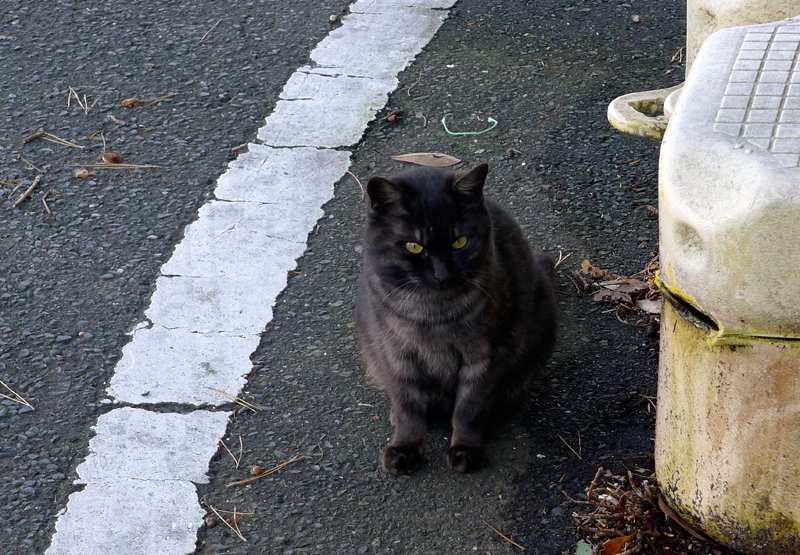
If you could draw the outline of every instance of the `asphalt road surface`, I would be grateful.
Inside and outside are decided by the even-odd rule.
[[[657,252],[657,142],[621,135],[605,121],[606,105],[620,94],[675,85],[683,79],[684,2],[556,0],[545,2],[460,0],[456,3],[397,2],[397,12],[377,17],[387,6],[363,1],[360,8],[324,2],[1,2],[0,7],[0,203],[0,394],[20,398],[0,400],[0,552],[9,554],[106,553],[147,545],[161,553],[516,553],[520,550],[487,525],[535,554],[574,554],[578,536],[564,492],[578,497],[599,468],[651,468],[657,343],[636,314],[622,314],[578,291],[566,275],[586,261],[617,275],[641,271]],[[454,475],[444,461],[449,430],[432,427],[424,467],[411,477],[389,477],[378,462],[390,432],[387,399],[363,378],[351,325],[364,212],[360,183],[404,166],[384,154],[445,152],[463,160],[461,168],[489,162],[488,194],[506,204],[538,248],[568,257],[559,268],[560,343],[547,372],[527,403],[499,422],[486,469],[469,476]],[[265,470],[303,456],[269,476],[239,485],[255,464]],[[131,168],[96,167],[106,151],[118,151]],[[235,296],[205,306],[209,281]],[[213,513],[235,512],[240,537]],[[31,198],[11,207],[38,174],[42,177]],[[451,133],[496,128],[479,135],[450,135],[440,121],[445,115]],[[215,389],[244,399],[258,410],[241,407]],[[350,48],[355,55],[344,61],[333,59]],[[394,52],[412,52],[410,65]],[[23,144],[41,129],[48,133]]]

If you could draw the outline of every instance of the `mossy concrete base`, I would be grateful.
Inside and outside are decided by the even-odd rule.
[[[800,341],[756,340],[747,345],[712,346],[707,340],[707,332],[681,317],[669,303],[665,303],[662,319],[655,459],[657,475],[665,497],[671,506],[713,538],[734,549],[751,554],[800,553]]]

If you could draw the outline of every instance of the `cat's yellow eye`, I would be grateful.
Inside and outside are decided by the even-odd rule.
[[[464,235],[451,244],[454,249],[460,249],[465,246],[467,242],[467,239]]]
[[[405,245],[406,249],[410,252],[414,254],[418,254],[422,252],[423,251],[423,247],[417,243],[415,242],[407,242]]]

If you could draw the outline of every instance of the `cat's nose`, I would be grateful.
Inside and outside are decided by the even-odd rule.
[[[450,272],[445,264],[441,261],[433,259],[433,270],[434,278],[442,285],[450,276]]]

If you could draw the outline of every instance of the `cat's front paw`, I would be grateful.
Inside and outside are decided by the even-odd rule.
[[[422,460],[422,456],[418,448],[414,446],[388,446],[384,452],[383,457],[383,465],[386,471],[396,475],[407,475],[412,473],[420,468]]]
[[[479,470],[486,464],[486,450],[482,448],[477,448],[457,445],[449,448],[447,457],[449,466],[454,470],[461,473],[471,473]]]

